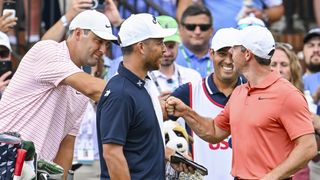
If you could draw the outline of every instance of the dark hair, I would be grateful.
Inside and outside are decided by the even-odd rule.
[[[264,65],[270,65],[271,61],[271,58],[269,59],[262,58],[258,56],[254,55],[255,58],[259,64]],[[273,50],[272,50],[273,52],[275,51]]]
[[[209,17],[210,21],[210,24],[214,23],[213,22],[213,18],[210,11],[209,10],[209,9],[203,6],[198,4],[193,4],[195,5],[190,5],[183,13],[181,17],[180,22],[182,24],[186,22],[184,22],[186,18],[186,17],[190,16],[194,16],[204,14]]]
[[[122,54],[124,55],[128,55],[132,53],[133,51],[133,45],[128,45],[130,46],[122,47],[121,48]]]
[[[262,58],[253,54],[258,63],[262,65],[270,65],[271,61],[271,58],[273,56],[275,49],[273,49],[269,52],[268,56],[269,55],[271,56],[270,59]],[[247,50],[247,48],[245,48],[245,47],[241,45],[241,51],[243,52]]]

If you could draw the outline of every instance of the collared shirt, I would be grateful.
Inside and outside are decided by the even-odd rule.
[[[80,127],[80,124],[89,100],[88,98],[68,85],[60,84],[64,79],[73,74],[83,71],[73,63],[70,57],[69,51],[65,41],[60,43],[50,40],[37,42],[27,53],[21,61],[18,68],[5,91],[0,102],[0,132],[4,132],[8,131],[20,133],[23,139],[33,141],[35,145],[36,151],[40,157],[49,160],[53,160],[58,152],[61,142],[67,134],[76,136]]]
[[[227,104],[224,109],[214,120],[215,124],[222,129],[231,132],[233,153],[232,176],[244,179],[260,179],[287,158],[295,145],[294,140],[303,135],[314,133],[314,131],[308,106],[303,94],[288,81],[272,71],[261,83],[253,87],[247,83],[236,88],[233,92]]]
[[[222,92],[220,92],[216,86],[216,85],[213,80],[213,74],[211,74],[201,81],[204,83],[204,91],[208,94],[210,99],[221,106],[222,107],[224,107],[228,101],[230,97],[226,97]],[[189,83],[181,86],[172,93],[171,95],[176,97],[182,100],[185,104],[189,106],[191,105],[190,98],[191,98],[190,93],[190,85],[191,87],[193,83]],[[241,75],[238,79],[237,84],[236,86],[240,85],[246,82],[246,79],[242,76]]]
[[[304,85],[304,89],[305,91],[309,91],[312,97],[316,92],[317,92],[320,84],[320,72],[319,72],[312,74],[304,75],[303,80]],[[316,110],[318,115],[320,115],[320,107],[319,109],[320,101],[317,108],[315,108],[313,109],[318,109]]]
[[[111,78],[102,94],[97,110],[97,126],[100,157],[103,157],[103,144],[117,144],[123,146],[123,152],[128,164],[131,179],[164,179],[165,169],[164,145],[160,126],[157,117],[157,113],[154,107],[152,98],[145,87],[145,82],[123,66],[123,62],[119,64],[118,74]],[[104,158],[100,158],[101,168],[101,179],[110,179]]]
[[[174,64],[174,74],[170,77],[168,77],[164,74],[158,70],[153,71],[149,74],[151,74],[151,78],[155,84],[158,90],[159,94],[162,92],[167,91],[173,92],[175,89],[183,84],[190,82],[194,83],[200,80],[201,80],[201,78],[200,74],[196,71],[192,69],[181,66],[175,63]]]
[[[220,92],[213,80],[213,73],[202,80],[195,83],[189,83],[173,93],[172,95],[181,99],[189,106],[195,111],[202,116],[207,117],[214,117],[221,111],[228,100],[230,96],[226,97],[222,92]],[[233,177],[230,175],[232,158],[231,137],[228,137],[224,140],[219,143],[215,144],[211,144],[203,140],[194,133],[188,133],[192,134],[194,142],[192,143],[192,147],[193,157],[196,162],[203,165],[208,168],[209,174],[204,179],[217,180],[233,180]],[[237,86],[243,83],[243,78],[239,76],[236,86]],[[177,122],[184,123],[180,117]]]
[[[176,58],[176,63],[182,66],[193,69],[200,73],[201,75],[201,77],[205,77],[210,74],[213,70],[213,63],[210,59],[209,51],[204,57],[199,58],[187,48],[183,45],[181,43],[178,50],[178,54]]]

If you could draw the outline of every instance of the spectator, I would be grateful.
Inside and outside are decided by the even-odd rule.
[[[320,73],[320,28],[316,28],[309,31],[304,38],[304,45],[303,50],[304,58],[306,66],[306,72],[303,78],[304,86],[305,91],[312,95],[314,104],[317,104],[316,113],[318,115],[313,115],[315,130],[316,128],[316,132],[319,132],[319,125],[320,117],[319,119],[320,111],[319,105],[320,91],[320,86],[319,88],[320,83],[319,79]],[[310,175],[310,179],[314,180],[319,179],[320,175],[320,162],[319,160],[320,158],[318,154],[313,160],[309,162]],[[317,140],[320,141],[318,136]]]
[[[290,177],[316,155],[317,151],[313,128],[310,113],[302,93],[296,89],[293,85],[276,73],[271,72],[270,66],[271,58],[273,54],[275,45],[273,37],[270,31],[263,27],[257,26],[250,26],[238,32],[235,36],[236,38],[230,51],[236,68],[247,78],[248,83],[237,87],[233,92],[228,102],[223,111],[212,120],[201,116],[177,99],[171,96],[167,100],[166,107],[169,115],[182,116],[198,136],[207,141],[213,143],[217,143],[221,141],[231,134],[233,153],[231,174],[237,179],[291,179]]]
[[[148,71],[155,70],[159,68],[160,61],[166,49],[162,38],[168,36],[175,34],[176,29],[163,29],[152,15],[144,13],[141,14],[132,15],[124,21],[120,28],[119,35],[119,40],[123,53],[123,62],[119,64],[118,74],[111,78],[105,89],[98,105],[97,112],[98,141],[101,160],[101,179],[164,179],[165,173],[165,163],[164,141],[161,128],[163,120],[163,116],[158,98],[156,94],[156,88],[147,76]]]
[[[192,5],[187,8],[183,13],[180,22],[179,30],[182,43],[179,47],[178,54],[176,60],[177,64],[190,68],[194,69],[200,73],[202,77],[205,77],[211,73],[213,68],[213,65],[210,59],[209,52],[210,44],[210,40],[213,32],[212,25],[213,20],[210,11],[205,7],[197,5]]]
[[[0,31],[0,67],[1,71],[0,78],[0,99],[5,89],[9,83],[10,82],[10,78],[9,76],[13,73],[12,71],[11,54],[12,50],[10,44],[9,39],[7,35]],[[9,69],[5,69],[8,67],[9,67]]]
[[[312,74],[320,71],[320,28],[313,28],[315,29],[311,29],[305,36],[303,41],[304,43],[303,48],[304,62],[305,60],[306,70],[305,75]]]
[[[294,86],[302,92],[304,92],[304,90],[302,78],[302,68],[299,62],[299,58],[298,57],[293,50],[293,48],[290,44],[277,42],[275,46],[275,52],[271,59],[271,70],[277,72],[284,78],[291,82]]]
[[[231,94],[235,87],[243,83],[244,81],[242,77],[240,77],[233,64],[234,63],[229,52],[228,52],[231,47],[237,31],[232,28],[222,28],[213,37],[210,52],[210,56],[214,64],[214,73],[208,75],[205,79],[182,85],[170,95],[178,98],[195,111],[201,115],[206,116],[216,116],[223,108],[226,104]],[[193,132],[193,137],[194,141],[192,145],[192,151],[194,159],[197,163],[201,164],[208,168],[209,174],[203,178],[205,179],[216,180],[230,180],[234,178],[230,174],[231,167],[232,151],[230,142],[231,138],[230,136],[223,140],[222,142],[215,145],[206,142],[201,139],[195,134]]]
[[[74,18],[69,27],[70,32],[67,40],[60,43],[51,40],[41,41],[35,44],[22,59],[16,72],[5,92],[0,103],[0,132],[8,131],[19,132],[23,138],[34,142],[39,157],[48,160],[53,161],[62,166],[67,174],[71,166],[73,156],[74,140],[79,129],[80,123],[88,103],[88,97],[95,101],[99,99],[106,82],[85,73],[80,69],[84,65],[89,65],[94,66],[105,52],[111,41],[115,41],[116,37],[112,34],[111,25],[107,17],[101,13],[93,10],[87,10],[79,14]],[[39,130],[39,124],[41,124],[41,128]]]
[[[213,26],[215,31],[219,30],[220,28],[233,27],[237,27],[237,20],[247,16],[252,13],[258,18],[262,19],[265,23],[269,24],[276,21],[280,19],[284,13],[284,8],[281,0],[240,0],[236,1],[224,0],[189,0],[185,2],[187,5],[191,1],[200,3],[205,5],[210,11],[213,17],[215,18]],[[178,4],[183,7],[178,7],[177,13],[177,17],[179,17],[179,13],[183,12],[184,8],[182,4]]]
[[[178,29],[178,25],[174,18],[167,16],[157,16],[157,20],[163,28],[173,28],[177,30],[177,31],[174,35],[167,37],[163,40],[166,46],[166,51],[160,61],[160,66],[159,70],[152,71],[150,74],[152,79],[157,87],[159,94],[165,93],[170,93],[174,90],[179,86],[185,83],[192,82],[196,82],[202,79],[201,78],[200,74],[196,71],[192,69],[181,66],[175,63],[175,60],[177,56],[179,44],[181,41],[179,35]]]
[[[17,19],[18,20],[15,16],[15,18],[7,18],[12,15],[12,12],[9,13],[4,15],[3,14],[0,18],[0,31],[4,33],[6,33],[10,31],[17,23]]]

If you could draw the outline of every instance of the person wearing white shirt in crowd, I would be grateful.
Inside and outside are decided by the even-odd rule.
[[[181,66],[175,63],[175,60],[177,56],[178,50],[179,45],[181,41],[179,35],[178,29],[178,25],[175,19],[169,16],[164,15],[156,17],[158,21],[163,28],[176,28],[177,32],[174,35],[164,38],[164,42],[166,46],[167,50],[164,54],[163,59],[162,57],[159,70],[152,71],[150,74],[152,79],[157,87],[159,94],[164,94],[173,92],[177,87],[183,84],[190,82],[196,82],[201,80],[201,75],[196,71],[192,69]]]

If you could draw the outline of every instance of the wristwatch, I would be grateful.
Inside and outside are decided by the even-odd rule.
[[[63,24],[63,25],[66,29],[69,25],[69,23],[65,15],[63,15],[60,19]]]

